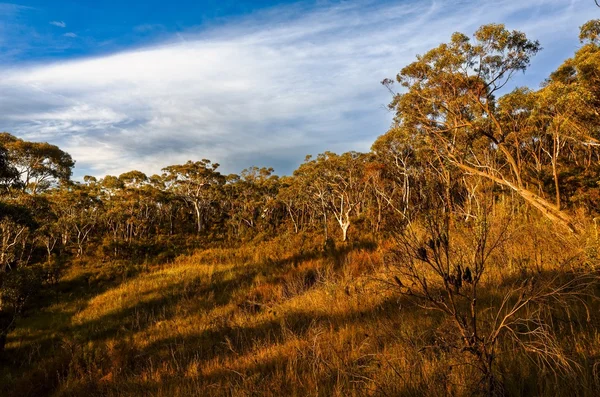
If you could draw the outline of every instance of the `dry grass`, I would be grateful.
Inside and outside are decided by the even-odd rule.
[[[42,298],[46,305],[40,311],[21,320],[16,330],[9,336],[0,383],[2,395],[26,396],[51,395],[121,396],[128,395],[185,396],[195,395],[268,396],[372,396],[471,395],[477,388],[477,375],[460,353],[445,350],[437,341],[446,332],[451,332],[441,315],[420,310],[388,284],[392,274],[383,259],[390,243],[359,242],[338,247],[334,252],[322,253],[322,241],[283,235],[279,240],[236,248],[208,249],[176,260],[173,264],[128,270],[89,265],[73,266],[58,284],[58,296],[49,289]],[[555,333],[572,359],[579,363],[576,375],[555,376],[545,372],[523,352],[507,344],[498,358],[506,393],[513,395],[593,395],[599,384],[600,353],[597,318],[574,309],[572,319],[557,318]],[[556,249],[556,242],[539,235],[542,230],[522,229],[519,242],[493,260],[495,264],[486,281],[491,303],[524,268],[559,272],[580,263],[591,246],[588,242],[566,245],[570,249]]]

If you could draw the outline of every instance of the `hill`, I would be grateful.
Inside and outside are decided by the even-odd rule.
[[[78,395],[101,396],[144,395],[168,396],[211,395],[359,395],[463,395],[477,389],[478,371],[469,367],[466,360],[443,344],[450,342],[454,332],[446,315],[422,309],[390,283],[391,271],[383,259],[393,248],[386,242],[360,241],[323,249],[323,240],[286,235],[276,240],[230,248],[206,249],[161,265],[143,265],[75,263],[56,285],[43,293],[36,311],[21,320],[6,342],[8,362],[1,379],[3,395]],[[552,329],[565,357],[545,357],[539,361],[505,339],[497,352],[504,393],[511,395],[559,395],[577,391],[577,395],[594,395],[599,379],[591,360],[598,355],[598,303],[589,298],[588,306],[554,307]],[[535,248],[528,242],[510,249],[531,254],[520,258],[521,264],[494,263],[485,284],[486,295],[482,294],[484,313],[498,307],[498,297],[515,289],[514,277],[523,277],[523,263],[542,263],[534,273],[540,282],[572,279],[574,268],[565,268],[566,261],[574,252],[553,252],[548,240]],[[556,368],[543,360],[565,360],[565,366]]]

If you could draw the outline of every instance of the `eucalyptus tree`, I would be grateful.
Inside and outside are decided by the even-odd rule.
[[[14,267],[17,263],[23,257],[29,237],[36,225],[32,214],[28,207],[18,200],[0,201],[0,273],[4,273]]]
[[[29,297],[39,288],[39,274],[29,267],[32,252],[34,248],[34,234],[38,226],[34,215],[35,207],[35,202],[31,202],[31,196],[21,194],[3,198],[0,202],[0,353],[4,348],[6,338],[10,330],[14,328],[15,322]]]
[[[34,194],[36,194],[49,188],[59,182],[65,182],[69,181],[72,173],[72,169],[75,163],[69,154],[56,146],[48,143],[31,142],[20,139],[8,133],[0,133],[0,146],[3,146],[7,153],[7,160],[13,168],[18,174],[19,178],[22,182],[22,190]]]
[[[397,216],[405,217],[408,213],[411,204],[415,205],[415,199],[418,195],[421,183],[428,167],[439,170],[444,164],[435,156],[433,151],[427,144],[423,137],[406,128],[391,128],[387,133],[379,137],[373,144],[371,149],[374,156],[369,166],[367,175],[370,186],[380,204],[378,206],[389,209]]]
[[[19,184],[19,174],[16,168],[10,162],[8,155],[8,150],[0,144],[0,196],[6,193],[13,187]]]
[[[330,152],[326,152],[318,155],[316,159],[312,160],[308,156],[306,161],[294,172],[294,176],[304,182],[308,192],[323,214],[326,234],[327,236],[327,214],[332,213],[342,231],[342,240],[347,241],[347,233],[350,226],[353,213],[360,213],[365,197],[366,191],[364,177],[364,170],[368,155],[356,152],[348,152],[340,155]]]
[[[50,264],[53,254],[61,251],[64,247],[62,243],[62,229],[59,217],[57,216],[56,205],[53,201],[55,196],[56,190],[51,190],[42,195],[34,196],[38,202],[34,209],[35,213],[35,219],[38,225],[35,231],[34,236],[36,244],[42,244],[46,251],[46,262]]]
[[[118,178],[122,185],[117,196],[114,197],[110,200],[118,202],[118,209],[124,218],[123,227],[125,241],[130,243],[136,238],[141,238],[148,235],[153,224],[156,220],[155,214],[157,209],[152,194],[153,190],[151,186],[147,184],[148,178],[144,173],[135,170],[121,174]]]
[[[71,243],[75,244],[77,256],[82,256],[93,232],[98,228],[101,220],[103,208],[103,204],[94,188],[88,185],[76,183],[64,186],[51,192],[48,196],[57,219],[57,223],[62,237],[62,244],[66,247]]]
[[[229,222],[234,225],[239,234],[242,227],[257,231],[262,227],[272,224],[275,215],[277,204],[276,199],[279,187],[279,178],[273,174],[273,168],[259,168],[254,166],[243,170],[240,175],[229,175],[226,189],[227,202],[224,207],[228,207],[229,211]]]
[[[0,352],[4,347],[7,334],[14,327],[15,321],[30,296],[37,291],[42,278],[38,269],[29,265],[40,259],[36,252],[36,246],[53,224],[55,219],[45,197],[41,197],[37,194],[48,189],[59,182],[65,182],[69,180],[74,162],[69,155],[53,145],[24,141],[6,133],[0,133],[0,140]],[[48,253],[53,247],[51,240],[46,240]]]
[[[441,313],[452,325],[438,342],[444,349],[465,355],[472,366],[480,371],[486,393],[491,396],[502,390],[497,361],[508,345],[510,351],[520,348],[545,365],[567,372],[574,369],[553,333],[554,311],[570,311],[597,283],[596,273],[576,269],[565,278],[540,273],[510,285],[500,305],[481,305],[482,291],[495,289],[497,276],[490,277],[490,264],[501,273],[505,246],[513,245],[521,224],[511,224],[512,211],[491,211],[498,196],[493,184],[512,190],[551,220],[572,230],[577,229],[563,205],[571,199],[564,194],[569,185],[581,178],[591,179],[596,186],[598,181],[600,78],[599,21],[592,21],[582,27],[583,46],[552,75],[538,91],[518,88],[496,99],[497,94],[515,72],[526,70],[530,57],[539,50],[539,43],[528,40],[521,32],[509,32],[501,25],[487,25],[476,31],[474,44],[463,34],[455,33],[450,43],[435,48],[401,71],[397,79],[407,91],[396,95],[391,105],[397,112],[394,128],[372,146],[377,158],[396,174],[391,180],[402,181],[411,168],[421,170],[426,176],[422,184],[422,208],[408,208],[415,221],[401,227],[395,235],[397,246],[388,260],[398,271],[394,279],[401,293],[424,308]],[[450,207],[439,190],[439,181],[450,187],[442,178],[429,178],[427,172],[446,168],[452,180],[479,179],[487,182],[471,194],[481,203],[474,209],[468,209],[469,203],[455,199]],[[458,222],[458,215],[471,213],[470,222]]]
[[[298,233],[303,227],[311,222],[313,213],[311,209],[312,200],[306,185],[308,181],[302,180],[297,176],[285,176],[280,179],[280,187],[278,192],[277,199],[283,204],[288,215],[293,225],[295,233]]]
[[[544,159],[543,164],[547,166],[549,176],[546,190],[554,192],[555,206],[560,209],[563,204],[567,206],[577,203],[598,214],[600,187],[597,182],[600,176],[600,20],[592,20],[582,26],[579,37],[582,44],[573,57],[566,60],[546,81],[542,88],[534,93],[535,103],[531,116],[533,128],[532,136],[540,147],[539,151]]]
[[[168,166],[163,169],[165,185],[168,190],[172,191],[175,195],[193,208],[196,221],[196,229],[199,234],[202,231],[212,208],[218,204],[222,186],[226,183],[226,178],[217,171],[219,164],[210,162],[210,160],[204,159],[196,162],[190,161],[184,164]]]
[[[110,244],[106,238],[103,245],[106,252],[109,247],[113,255],[117,256],[121,252],[131,255],[135,252],[160,234],[160,229],[164,191],[164,185],[156,183],[155,177],[149,178],[142,172],[134,170],[122,174],[117,177],[109,175],[100,180],[89,184],[96,192],[102,203],[101,219],[105,229],[110,236]]]
[[[148,178],[148,185],[152,188],[155,195],[155,198],[158,211],[159,223],[164,225],[168,230],[167,234],[171,236],[175,234],[178,216],[182,211],[181,203],[177,200],[175,194],[166,188],[165,175],[159,175],[155,174]]]
[[[525,71],[531,59],[541,48],[537,41],[531,41],[521,32],[507,30],[503,25],[492,24],[483,26],[475,32],[473,43],[466,35],[459,33],[453,34],[450,42],[443,44],[418,57],[416,61],[403,68],[396,78],[406,91],[396,95],[389,106],[397,111],[395,121],[397,127],[409,129],[422,136],[439,157],[445,159],[466,173],[481,176],[511,189],[553,221],[574,230],[571,217],[538,190],[530,159],[522,158],[518,149],[527,139],[530,132],[512,121],[526,117],[527,110],[523,110],[523,101],[511,102],[510,98],[497,100],[496,96],[501,89],[506,86],[515,73]],[[512,99],[518,99],[520,90],[516,90]],[[529,144],[534,144],[537,140],[529,139]],[[506,118],[506,113],[515,116]]]

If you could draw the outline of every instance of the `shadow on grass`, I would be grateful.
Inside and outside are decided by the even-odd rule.
[[[285,267],[291,265],[296,267],[302,263],[307,261],[319,259],[328,259],[332,261],[336,270],[343,265],[344,261],[350,252],[359,250],[363,250],[371,252],[377,249],[377,244],[370,240],[359,240],[352,242],[343,243],[340,245],[336,246],[332,239],[330,242],[321,249],[314,249],[296,254],[284,259],[278,260],[273,263],[276,267]]]
[[[79,381],[102,390],[100,377],[118,370],[120,386],[127,388],[128,381],[144,389],[148,394],[157,393],[171,380],[175,382],[182,379],[188,366],[195,362],[203,365],[213,360],[219,361],[248,355],[260,348],[285,343],[290,337],[307,338],[312,329],[321,328],[334,331],[349,324],[372,324],[384,319],[398,320],[403,314],[398,308],[400,304],[410,308],[407,298],[390,297],[372,308],[350,311],[343,314],[328,314],[305,311],[293,311],[279,314],[262,313],[263,322],[243,326],[235,325],[199,324],[197,332],[190,335],[179,335],[174,327],[171,334],[142,348],[126,343],[134,334],[148,329],[158,322],[171,320],[191,310],[208,311],[232,303],[248,288],[252,286],[257,275],[288,270],[301,262],[338,255],[342,257],[355,249],[375,249],[373,245],[350,245],[337,248],[333,253],[315,252],[296,255],[281,261],[267,261],[263,263],[237,266],[232,269],[213,273],[210,284],[202,276],[174,283],[158,292],[162,295],[135,302],[130,306],[63,329],[64,337],[73,343],[66,348],[61,340],[51,340],[41,360],[21,366],[11,373],[23,372],[22,376],[15,375],[0,391],[8,395],[44,395]],[[241,376],[224,368],[205,375],[193,384],[201,388],[246,376],[257,375],[265,378],[285,367],[285,358],[250,365]],[[512,276],[479,296],[483,305],[491,305],[498,301],[503,290],[519,282],[519,276]],[[165,371],[165,384],[140,381],[140,375],[151,373],[152,366],[158,363],[176,368],[173,375]],[[122,341],[123,361],[117,362],[104,343],[108,339]],[[64,285],[64,292],[80,288],[84,278]],[[568,273],[548,272],[544,277],[570,277]],[[106,287],[100,287],[89,296],[101,293]],[[26,355],[25,351],[14,350],[15,355]],[[420,312],[416,309],[409,314],[416,317]],[[330,382],[325,373],[321,382]],[[146,298],[157,291],[148,291]],[[75,393],[76,387],[72,386],[71,392]]]
[[[141,349],[130,349],[124,355],[128,357],[120,368],[114,368],[108,359],[101,360],[108,364],[101,370],[101,374],[121,372],[120,377],[115,383],[107,384],[99,380],[100,376],[83,382],[79,385],[74,381],[70,394],[81,395],[93,391],[92,395],[105,395],[110,389],[114,394],[141,393],[151,395],[168,392],[170,385],[177,389],[182,383],[190,381],[189,389],[179,395],[203,395],[198,393],[214,391],[220,394],[229,395],[235,382],[257,375],[265,379],[274,377],[278,370],[284,370],[289,358],[282,355],[250,363],[242,369],[236,370],[220,368],[191,380],[185,376],[186,369],[193,362],[203,365],[212,360],[225,360],[231,358],[246,356],[263,346],[283,344],[291,338],[304,338],[314,329],[320,327],[334,331],[350,324],[368,323],[383,316],[397,317],[398,313],[398,298],[390,298],[375,307],[339,315],[331,315],[301,311],[288,312],[278,318],[272,318],[255,325],[243,326],[226,326],[200,331],[196,334],[187,336],[174,336],[159,340]],[[140,375],[151,372],[152,365],[166,365],[175,371],[168,370],[163,373],[160,381],[142,381]],[[336,370],[332,369],[317,380],[322,385],[329,384],[333,387],[336,381]],[[289,384],[289,390],[297,390],[298,385]],[[85,379],[82,373],[76,379]],[[116,393],[113,387],[117,387],[120,392]],[[332,390],[324,386],[323,390]]]

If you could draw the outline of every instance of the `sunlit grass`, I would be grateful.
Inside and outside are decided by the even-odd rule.
[[[360,244],[337,247],[342,254],[329,255],[318,250],[319,241],[294,248],[278,240],[251,247],[210,249],[177,259],[173,264],[150,267],[126,276],[96,264],[73,266],[59,283],[60,299],[47,295],[48,303],[34,315],[23,319],[8,340],[7,351],[13,353],[18,366],[3,378],[15,395],[141,395],[175,396],[202,395],[329,396],[469,394],[478,375],[456,355],[435,346],[434,332],[441,333],[448,326],[437,313],[420,310],[389,283],[393,273],[384,261],[385,251],[392,246],[388,241],[366,249]],[[500,357],[502,368],[518,368],[520,380],[511,385],[518,392],[531,389],[539,376],[534,366],[519,354]],[[573,353],[583,358],[598,355],[598,336],[578,324],[568,336]],[[502,293],[508,281],[522,270],[498,257],[485,282],[491,295]],[[546,271],[577,252],[564,250],[555,254],[552,264],[543,260]],[[587,386],[595,383],[594,375],[586,372]],[[548,253],[551,248],[538,244],[535,249]],[[534,390],[544,393],[549,385]],[[521,359],[520,367],[513,362]]]

